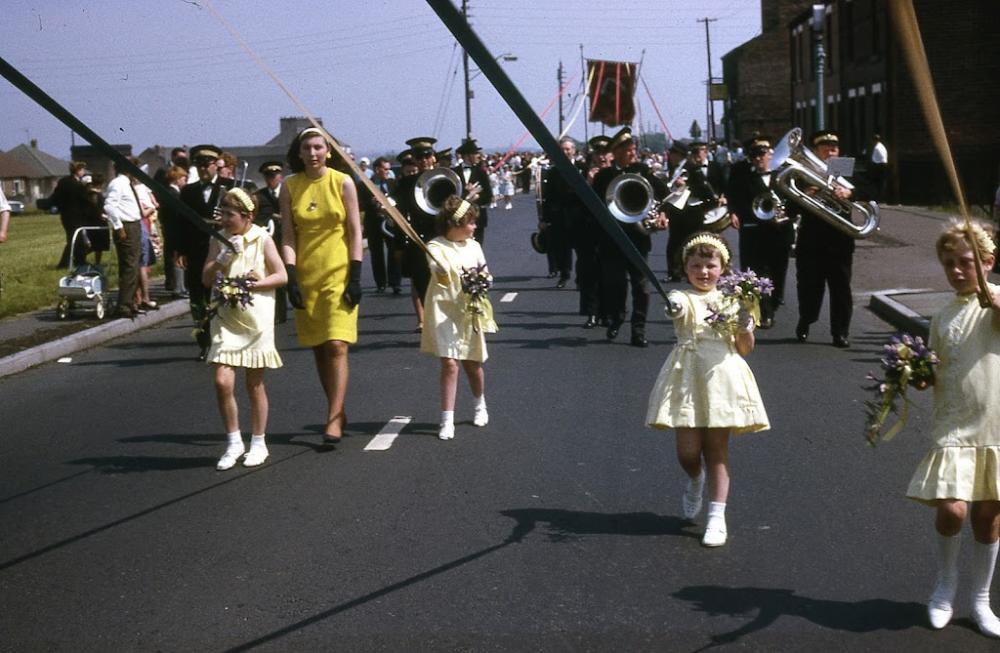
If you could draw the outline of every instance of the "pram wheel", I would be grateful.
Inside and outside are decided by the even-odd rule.
[[[106,311],[104,301],[100,295],[95,298],[95,312],[97,320],[103,320],[106,314]]]
[[[56,311],[58,319],[63,320],[67,319],[69,315],[70,308],[70,304],[69,300],[65,299],[61,299],[56,307]]]

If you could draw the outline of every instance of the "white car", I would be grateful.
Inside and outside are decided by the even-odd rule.
[[[10,207],[11,214],[22,214],[24,211],[24,203],[20,201],[14,200],[7,200]]]

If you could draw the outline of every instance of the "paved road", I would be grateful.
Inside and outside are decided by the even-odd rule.
[[[291,324],[278,332],[286,367],[268,376],[271,404],[270,463],[255,470],[214,471],[222,440],[208,370],[193,361],[188,325],[179,319],[76,355],[70,365],[48,364],[0,381],[0,524],[0,650],[116,651],[329,650],[364,651],[810,650],[989,650],[992,644],[972,630],[966,617],[939,634],[924,626],[922,603],[932,582],[931,513],[901,496],[922,451],[930,397],[917,396],[907,431],[883,448],[868,450],[861,435],[864,373],[877,367],[877,349],[891,329],[865,310],[866,292],[889,287],[944,287],[930,248],[941,218],[887,210],[883,237],[863,244],[856,258],[857,305],[850,351],[827,345],[824,314],[810,345],[793,342],[794,292],[751,358],[774,429],[734,440],[729,546],[713,551],[699,547],[699,529],[678,517],[683,482],[670,435],[641,427],[649,390],[673,338],[665,319],[653,319],[648,350],[604,342],[601,332],[580,330],[575,291],[554,289],[542,258],[527,249],[534,211],[530,197],[519,197],[514,211],[493,214],[486,251],[498,280],[494,301],[502,331],[492,338],[486,370],[491,422],[484,430],[472,427],[469,392],[460,388],[457,436],[447,444],[436,439],[437,361],[418,353],[408,298],[366,295],[349,393],[350,437],[332,453],[318,448],[322,404],[309,353],[296,345]],[[413,418],[387,451],[362,450],[394,415]],[[664,268],[661,235],[653,268]]]

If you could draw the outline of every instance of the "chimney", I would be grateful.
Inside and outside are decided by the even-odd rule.
[[[30,141],[30,145],[32,149],[37,149],[38,147],[38,143],[37,139],[31,139]]]

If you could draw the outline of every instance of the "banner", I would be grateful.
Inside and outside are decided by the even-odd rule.
[[[587,60],[589,85],[588,94],[590,101],[589,122],[601,122],[609,126],[630,125],[635,116],[635,108],[633,99],[636,88],[636,79],[637,65],[633,63],[596,60]]]

